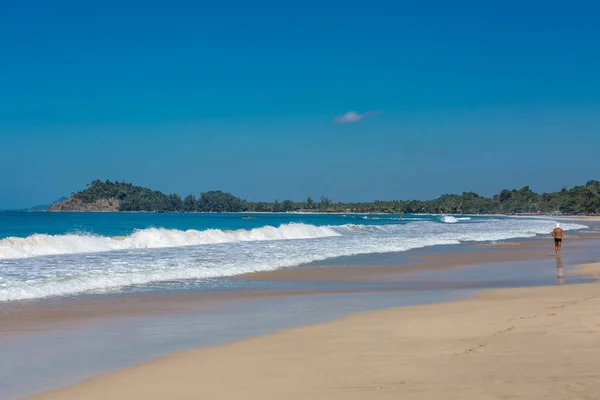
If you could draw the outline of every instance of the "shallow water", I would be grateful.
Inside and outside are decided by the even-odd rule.
[[[554,227],[554,221],[541,219],[406,215],[401,221],[395,215],[370,215],[254,214],[252,219],[244,219],[242,214],[75,213],[0,213],[0,302],[92,293],[112,293],[126,291],[210,289],[220,278],[252,272],[319,263],[326,264],[341,257],[354,257],[403,252],[418,248],[533,237],[537,234],[546,234]],[[565,230],[585,229],[586,225],[570,222],[564,225]]]

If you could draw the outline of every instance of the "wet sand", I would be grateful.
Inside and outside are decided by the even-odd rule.
[[[598,216],[586,216],[576,217],[566,218],[569,219],[573,219],[575,220],[580,219],[584,221],[600,222],[600,216],[596,215]],[[565,219],[564,217],[560,217],[560,219]]]
[[[153,293],[149,294],[110,295],[9,303],[0,305],[0,337],[50,329],[68,329],[94,321],[104,321],[116,318],[145,315],[186,314],[210,311],[214,307],[222,304],[265,299],[271,299],[275,301],[279,298],[324,293],[359,293],[398,290],[428,290],[454,288],[479,288],[468,283],[441,283],[391,287],[389,284],[405,282],[418,273],[462,268],[479,265],[546,259],[553,255],[552,244],[546,239],[535,239],[519,242],[512,241],[490,245],[475,245],[450,253],[426,254],[412,257],[402,264],[340,267],[303,267],[241,275],[232,279],[262,281],[329,282],[333,283],[350,282],[357,284],[349,288],[341,289],[334,286],[330,288],[291,290],[237,290],[214,292]],[[578,247],[597,239],[599,235],[589,234],[581,236],[566,236],[565,240],[570,240],[568,251],[575,252]],[[389,286],[379,287],[360,283],[385,283]]]
[[[587,276],[595,279],[599,279],[600,277],[600,264],[596,263],[592,263],[588,264],[585,264],[579,265],[577,269],[573,272],[578,274]]]
[[[535,238],[524,241],[510,241],[493,244],[474,244],[467,248],[457,252],[427,254],[414,256],[408,261],[399,265],[336,267],[312,267],[290,268],[271,271],[256,272],[238,277],[240,279],[271,280],[322,281],[372,281],[389,282],[390,280],[401,279],[406,274],[425,271],[434,271],[479,265],[498,264],[510,262],[521,262],[544,259],[554,256],[553,243],[547,238]],[[575,252],[580,247],[591,241],[600,239],[600,235],[594,234],[574,235],[565,235],[565,252]]]
[[[109,373],[69,387],[31,397],[38,400],[101,399],[194,399],[198,398],[243,399],[398,399],[508,399],[596,399],[600,388],[600,283],[495,290],[479,293],[474,299],[361,313],[329,323],[288,330],[218,347],[190,350],[163,357],[139,366]],[[600,264],[590,264],[581,269],[582,273],[600,275]]]

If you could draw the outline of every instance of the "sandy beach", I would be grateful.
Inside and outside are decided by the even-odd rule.
[[[102,375],[75,385],[31,397],[38,400],[99,399],[190,399],[203,398],[236,399],[363,399],[367,398],[454,399],[474,398],[481,399],[596,399],[600,389],[600,316],[597,311],[600,304],[600,283],[485,291],[468,300],[361,313],[328,323],[283,331],[226,345],[186,351],[159,358],[148,363]],[[596,277],[600,276],[600,264],[587,264],[579,272]]]

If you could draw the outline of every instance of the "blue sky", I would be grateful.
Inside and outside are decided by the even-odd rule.
[[[83,187],[95,178],[123,180],[182,195],[220,188],[250,200],[305,199],[308,195],[346,201],[403,198],[433,198],[442,193],[472,190],[488,196],[503,189],[529,185],[537,191],[549,191],[599,178],[598,150],[600,146],[600,3],[596,1],[410,1],[223,1],[217,2],[89,1],[35,1],[7,3],[0,15],[0,208],[22,207],[51,201]]]

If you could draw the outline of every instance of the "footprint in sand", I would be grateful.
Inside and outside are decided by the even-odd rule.
[[[481,343],[474,347],[468,349],[461,353],[455,353],[455,355],[468,354],[473,354],[478,352],[488,345],[488,343]],[[488,340],[499,336],[505,335],[511,332],[515,329],[515,326],[511,326],[507,328],[496,332],[490,336],[489,335]]]
[[[600,298],[597,296],[591,296],[586,298],[570,301],[555,305],[548,306],[549,309],[554,309],[563,308],[569,305],[574,305],[588,300]]]

